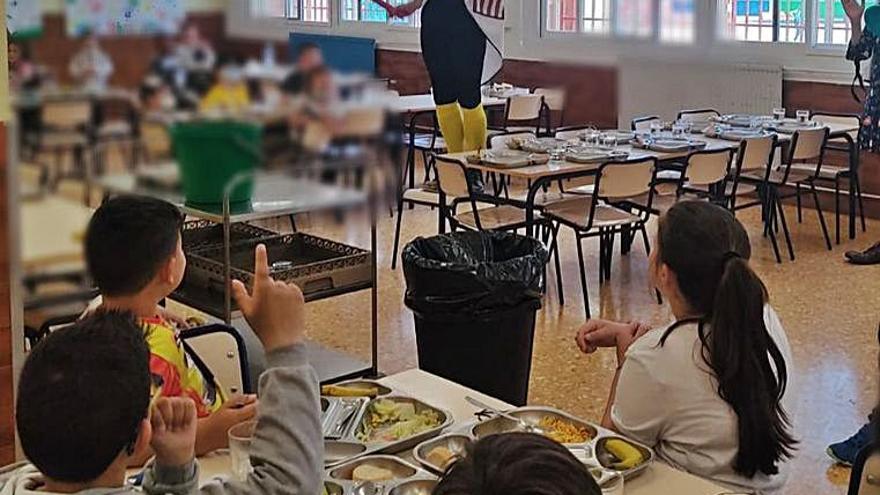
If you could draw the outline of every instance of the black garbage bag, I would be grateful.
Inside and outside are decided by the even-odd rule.
[[[542,244],[534,239],[509,233],[487,232],[461,232],[427,238],[418,238],[406,246],[402,255],[407,288],[405,303],[413,311],[420,368],[515,405],[523,405],[527,402],[536,312],[540,308],[544,284],[545,265],[549,256]]]
[[[528,302],[533,302],[539,307],[545,284],[545,265],[550,256],[542,243],[532,238],[504,232],[458,232],[425,238],[416,238],[405,247],[402,254],[404,272],[407,285],[405,304],[415,312],[422,313],[476,316],[480,314],[517,307]]]

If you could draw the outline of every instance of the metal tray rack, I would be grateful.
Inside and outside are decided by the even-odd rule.
[[[206,249],[214,248],[219,249],[223,247],[224,238],[223,231],[223,225],[205,220],[195,220],[184,223],[182,237],[182,243],[184,251],[189,254]],[[230,224],[230,242],[234,244],[244,241],[263,239],[280,235],[276,232],[244,223]]]
[[[509,414],[531,424],[537,425],[541,418],[547,416],[556,417],[586,428],[592,437],[588,442],[564,445],[569,449],[597,475],[601,484],[604,477],[611,473],[621,473],[625,479],[630,479],[644,472],[654,461],[655,455],[651,448],[641,443],[624,437],[604,428],[555,408],[539,406],[530,406],[510,410]],[[427,458],[430,451],[435,447],[444,446],[457,455],[463,455],[469,443],[489,435],[514,431],[518,428],[514,422],[499,416],[495,416],[483,421],[470,421],[452,432],[436,438],[428,440],[416,446],[413,453],[415,460],[434,473],[442,474],[445,467],[433,464]],[[618,438],[632,445],[642,452],[645,461],[631,469],[620,471],[609,466],[608,453],[603,449],[606,441],[613,438]]]
[[[391,471],[395,477],[393,480],[375,483],[376,487],[375,495],[430,495],[437,483],[437,477],[429,472],[397,457],[381,455],[372,455],[358,458],[328,469],[325,473],[325,484],[329,495],[354,495],[359,484],[352,479],[353,471],[361,465],[368,464]]]
[[[270,237],[246,239],[230,244],[231,276],[251,286],[253,279],[253,252],[256,245],[261,242],[266,245],[273,278],[298,284],[307,298],[312,299],[322,295],[368,287],[371,282],[371,261],[369,251],[303,233],[297,233]],[[187,283],[222,293],[225,287],[224,251],[222,246],[214,246],[193,251],[188,258]]]
[[[322,397],[322,426],[325,438],[325,465],[332,466],[347,462],[353,459],[376,454],[393,454],[402,452],[412,448],[427,439],[435,437],[453,424],[453,417],[450,412],[396,392],[375,382],[360,380],[340,384],[350,386],[365,385],[376,386],[381,394],[374,398],[350,397]],[[438,414],[441,422],[438,426],[409,437],[392,442],[365,442],[359,439],[370,413],[370,405],[375,401],[384,399],[399,402],[413,403],[417,411],[430,410]]]

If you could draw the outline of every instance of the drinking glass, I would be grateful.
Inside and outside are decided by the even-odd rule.
[[[233,476],[240,481],[244,482],[253,470],[250,460],[250,448],[257,421],[247,421],[238,424],[229,429],[228,433],[229,447]]]
[[[591,128],[585,132],[585,140],[588,146],[593,147],[597,146],[600,133],[598,130]]]
[[[617,144],[617,136],[613,133],[606,133],[602,135],[602,146],[608,149],[612,149],[616,148]]]
[[[686,122],[679,120],[674,123],[672,127],[672,132],[674,137],[680,138],[685,134],[689,124]]]
[[[797,110],[796,114],[797,122],[800,124],[805,124],[809,121],[810,115],[810,111],[808,110]]]
[[[785,119],[786,113],[786,109],[781,107],[777,108],[774,108],[772,112],[773,118],[777,121],[781,121]]]
[[[650,125],[651,134],[653,135],[658,134],[664,129],[664,125],[663,122],[659,121],[652,121]]]
[[[624,479],[622,473],[614,473],[611,478],[603,483],[601,489],[603,495],[624,495]]]

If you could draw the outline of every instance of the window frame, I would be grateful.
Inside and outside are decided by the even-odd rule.
[[[382,26],[393,29],[416,31],[420,29],[420,25],[416,21],[421,12],[421,9],[412,14],[405,23],[397,22],[393,22],[392,17],[387,17],[385,22],[369,21],[361,19],[345,19],[345,4],[346,0],[329,0],[338,5],[339,16],[338,17],[340,25],[346,24],[372,26]],[[373,0],[353,0],[359,5],[356,7],[359,18],[361,13],[360,4],[366,2],[370,2]]]
[[[621,32],[618,25],[617,13],[620,2],[628,0],[609,0],[609,9],[607,19],[609,30],[605,31],[584,31],[585,15],[585,0],[576,0],[577,12],[577,31],[553,31],[548,28],[548,0],[539,0],[540,6],[540,15],[539,38],[544,39],[572,39],[572,37],[580,37],[590,39],[609,39],[615,41],[627,41],[635,43],[653,42],[668,45],[682,45],[696,43],[700,38],[699,0],[694,0],[692,40],[684,42],[673,39],[662,39],[661,34],[661,0],[650,0],[651,18],[651,24],[650,33],[645,36]]]

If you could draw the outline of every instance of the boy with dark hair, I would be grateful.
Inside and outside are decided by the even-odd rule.
[[[310,72],[324,65],[324,61],[322,49],[316,43],[310,42],[304,42],[297,47],[295,59],[295,69],[284,80],[281,85],[282,91],[289,95],[298,95],[306,91],[306,81]]]
[[[125,483],[127,465],[150,447],[156,454],[155,462],[145,469],[143,492],[150,494],[253,494],[286,493],[308,495],[320,493],[323,464],[323,441],[320,425],[319,388],[316,374],[307,361],[304,346],[304,298],[297,286],[271,281],[264,245],[256,251],[256,275],[252,295],[240,283],[235,286],[235,298],[267,351],[268,370],[260,377],[260,392],[265,399],[249,455],[254,471],[245,482],[214,480],[198,489],[199,475],[194,456],[197,432],[197,414],[195,401],[184,397],[160,397],[150,408],[151,380],[149,365],[151,357],[141,329],[130,313],[99,311],[69,328],[57,331],[36,346],[25,363],[19,383],[16,420],[22,447],[33,465],[12,466],[0,471],[0,493],[7,495],[35,495],[39,493],[74,493],[85,495],[138,493]]]
[[[88,227],[85,240],[85,255],[88,268],[103,298],[101,309],[131,312],[142,326],[150,352],[149,366],[152,375],[154,391],[161,390],[161,395],[168,397],[190,397],[194,402],[199,420],[196,453],[201,454],[226,446],[228,442],[227,431],[233,425],[253,417],[256,413],[256,396],[226,397],[219,384],[209,380],[187,355],[177,334],[175,322],[158,305],[181,284],[187,262],[182,248],[181,233],[184,217],[177,207],[161,200],[139,196],[119,196],[106,201],[94,214]],[[142,463],[147,457],[133,459]]]

